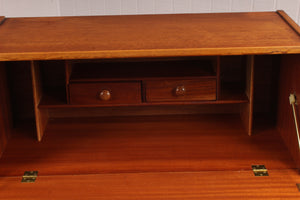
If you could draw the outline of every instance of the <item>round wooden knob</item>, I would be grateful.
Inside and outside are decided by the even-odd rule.
[[[177,96],[184,96],[186,92],[186,90],[184,86],[183,85],[181,86],[177,86],[175,90],[176,97]]]
[[[102,90],[99,95],[99,98],[104,101],[107,101],[111,99],[111,94],[109,90]]]

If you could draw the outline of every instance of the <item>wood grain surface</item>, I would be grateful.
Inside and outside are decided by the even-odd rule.
[[[103,105],[126,104],[136,104],[141,103],[142,98],[141,95],[141,82],[135,81],[127,81],[123,82],[113,82],[79,83],[73,83],[69,85],[70,99],[70,104],[81,105],[96,105],[98,104]],[[110,98],[106,100],[101,99],[101,93],[104,91],[109,91]]]
[[[216,100],[216,78],[210,78],[200,77],[202,78],[192,80],[184,79],[172,80],[168,79],[157,81],[159,80],[151,80],[143,81],[143,85],[145,92],[146,102],[156,102],[179,101],[211,101]],[[181,88],[180,87],[184,88],[184,91],[182,95],[176,93],[177,88]]]
[[[43,87],[41,75],[40,71],[40,67],[38,63],[39,62],[32,61],[31,64],[32,81],[33,95],[33,100],[35,116],[36,126],[37,137],[38,141],[41,141],[49,119],[48,114],[48,110],[43,109],[43,110],[38,107],[39,104],[42,98],[43,92]]]
[[[74,119],[64,119],[50,120],[42,142],[35,141],[34,130],[20,127],[16,131],[0,161],[0,176],[21,176],[25,170],[38,170],[40,175],[62,175],[133,172],[216,171],[250,170],[252,164],[265,164],[268,169],[291,169],[296,167],[280,136],[275,129],[265,123],[262,127],[256,129],[255,134],[249,137],[242,124],[239,115],[219,115],[184,115],[162,116],[133,116]]]
[[[292,29],[294,29],[295,32],[298,33],[299,37],[300,35],[300,28],[298,24],[294,21],[293,20],[290,16],[286,15],[288,14],[286,13],[282,10],[281,10],[277,11],[277,12],[289,25]]]
[[[253,135],[252,134],[253,128],[253,102],[254,86],[254,82],[255,60],[255,56],[249,56],[247,57],[246,76],[246,85],[245,92],[249,100],[249,102],[241,105],[241,118],[246,130],[247,130],[249,136]]]
[[[38,176],[36,183],[21,183],[21,177],[1,177],[0,182],[0,187],[1,191],[0,196],[1,199],[12,200],[19,199],[26,200],[45,199],[43,200],[54,199],[58,200],[63,199],[83,200],[96,199],[114,200],[116,199],[163,200],[168,199],[172,200],[183,199],[187,200],[204,199],[214,200],[218,199],[229,200],[254,200],[278,200],[282,199],[297,200],[300,198],[300,193],[295,184],[300,182],[299,173],[295,170],[269,170],[270,177],[255,177],[252,171],[217,171],[174,173],[133,173],[111,174],[70,175],[54,176]]]
[[[36,60],[106,58],[185,56],[216,55],[266,54],[300,53],[300,42],[299,35],[275,12],[261,12],[257,13],[234,13],[155,15],[123,16],[100,16],[78,17],[56,17],[34,18],[9,18],[0,26],[0,60]]]
[[[300,110],[299,106],[300,88],[300,81],[299,77],[300,73],[300,62],[299,64],[300,56],[298,55],[286,55],[282,57],[280,73],[280,84],[279,88],[278,109],[278,114],[277,118],[278,124],[278,129],[282,136],[286,144],[290,150],[291,154],[296,162],[298,167],[300,167],[300,151],[298,143],[296,130],[292,108],[289,102],[289,94],[295,94],[298,99],[298,105],[296,105],[296,112],[298,119],[298,123],[299,125]]]

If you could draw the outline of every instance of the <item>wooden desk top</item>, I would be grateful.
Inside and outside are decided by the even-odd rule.
[[[11,60],[36,60],[114,58],[135,57],[158,57],[181,56],[224,55],[259,54],[269,54],[300,53],[300,28],[282,11],[276,12],[242,13],[195,14],[151,15],[117,16],[60,17],[30,18],[7,18],[0,26],[0,61]]]

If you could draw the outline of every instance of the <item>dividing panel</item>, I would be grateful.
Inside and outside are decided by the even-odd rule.
[[[299,124],[300,110],[299,106],[300,92],[300,55],[283,55],[282,58],[280,72],[280,84],[279,88],[278,111],[278,121],[277,123],[279,132],[280,132],[296,163],[299,169],[300,167],[300,151],[298,143],[296,130],[292,107],[289,101],[289,94],[295,94],[298,99],[298,105],[296,105],[296,114],[298,118],[298,122]]]
[[[32,83],[33,89],[34,106],[35,112],[36,125],[38,142],[39,141],[41,141],[47,124],[48,122],[48,110],[46,109],[39,109],[38,106],[41,100],[42,96],[42,92],[43,88],[42,87],[42,83],[40,71],[40,68],[37,61],[31,61],[32,82]]]
[[[10,135],[12,125],[11,121],[11,116],[10,105],[8,88],[6,74],[5,64],[2,62],[0,62],[0,110],[0,156],[1,156],[5,148]]]
[[[253,90],[254,82],[254,57],[253,55],[247,57],[246,74],[246,85],[245,92],[249,100],[249,102],[241,105],[241,118],[244,125],[247,131],[249,136],[251,136],[252,132],[253,118],[253,96],[254,88]]]

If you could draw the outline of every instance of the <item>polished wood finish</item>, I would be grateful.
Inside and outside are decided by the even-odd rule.
[[[280,132],[295,161],[296,161],[298,168],[300,168],[300,151],[297,139],[297,135],[294,120],[292,108],[289,102],[289,94],[295,94],[298,98],[298,106],[296,106],[298,118],[299,119],[300,107],[299,109],[300,86],[300,81],[299,77],[300,71],[300,65],[299,61],[300,57],[299,55],[283,55],[282,58],[280,72],[280,82],[279,91],[277,123],[279,132]]]
[[[4,151],[9,139],[11,135],[12,123],[12,118],[11,114],[9,93],[8,89],[7,74],[6,69],[4,63],[0,63],[0,94],[1,92],[0,99],[0,158]]]
[[[49,116],[52,118],[61,118],[92,117],[115,116],[146,116],[153,115],[151,116],[164,115],[178,115],[201,114],[236,114],[240,113],[240,109],[239,104],[183,104],[170,104],[168,102],[164,105],[160,104],[162,103],[145,106],[133,106],[129,105],[125,106],[119,104],[112,106],[101,106],[97,107],[93,106],[89,107],[67,107],[56,109],[49,109]]]
[[[138,107],[145,106],[155,106],[164,105],[168,106],[177,105],[211,105],[232,104],[241,104],[249,102],[248,98],[243,92],[239,91],[233,91],[227,90],[229,91],[223,91],[221,95],[220,100],[212,101],[184,101],[154,102],[132,103],[123,103],[113,104],[113,106],[123,107],[126,106],[134,106]],[[42,99],[39,105],[39,108],[43,109],[48,108],[87,108],[108,107],[112,105],[106,104],[84,104],[78,105],[66,104],[63,99],[64,98],[60,98],[63,94],[59,94],[59,98],[55,98],[57,94],[56,91],[54,95],[45,94]]]
[[[221,97],[221,90],[222,92],[221,87],[221,60],[220,56],[217,56],[216,65],[216,75],[217,87],[216,85],[217,89],[217,99],[218,101]]]
[[[65,65],[65,77],[66,87],[65,85],[66,89],[66,94],[67,104],[71,103],[70,102],[69,86],[70,81],[73,67],[72,66],[69,62],[66,62]]]
[[[34,102],[32,103],[34,104],[35,116],[36,123],[37,137],[38,141],[41,141],[48,122],[48,111],[39,109],[38,106],[41,100],[43,93],[42,83],[40,71],[38,63],[34,61],[31,61],[32,82],[33,94],[33,98]]]
[[[109,104],[129,104],[133,103],[134,104],[141,103],[141,83],[136,81],[130,82],[110,82],[88,83],[75,83],[69,85],[70,93],[70,104],[79,105],[85,104],[90,105],[95,105],[100,104],[104,105]]]
[[[171,57],[217,55],[273,54],[283,54],[300,53],[300,43],[298,34],[275,12],[260,12],[256,13],[233,13],[199,14],[158,15],[118,16],[59,17],[33,18],[9,18],[1,25],[0,38],[0,61],[17,60],[41,60],[74,59],[116,58],[151,57]],[[118,32],[114,28],[118,26]]]
[[[6,177],[0,179],[0,185],[4,185],[5,191],[0,193],[0,198],[8,200],[20,199],[25,200],[71,199],[78,200],[83,199],[87,200],[94,199],[113,200],[117,199],[124,200],[130,199],[149,200],[176,200],[181,199],[190,200],[201,199],[214,200],[218,199],[229,200],[254,200],[269,200],[284,199],[297,200],[300,198],[300,194],[296,186],[300,181],[298,172],[295,170],[269,170],[270,177],[254,177],[252,171],[215,171],[174,173],[132,173],[110,174],[97,174],[70,176],[39,176],[34,184],[28,184],[20,183],[20,177]]]
[[[300,28],[298,24],[282,10],[280,10],[276,12],[280,15],[278,16],[280,16],[284,19],[289,26],[300,36]]]
[[[40,143],[34,140],[34,130],[22,127],[16,130],[3,156],[0,160],[0,176],[21,176],[25,170],[38,170],[40,175],[63,175],[129,172],[172,172],[179,171],[183,172],[190,171],[226,171],[251,170],[251,164],[265,164],[268,169],[294,169],[296,166],[276,129],[266,123],[256,129],[256,134],[248,137],[238,114],[215,114],[213,115],[198,115],[134,116],[90,118],[79,118],[50,120],[43,139]]]
[[[187,101],[216,100],[216,78],[202,78],[197,80],[187,80],[183,79],[175,80],[170,80],[166,79],[162,81],[151,81],[151,80],[143,82],[143,86],[145,90],[146,96],[146,101],[149,102],[177,101]]]
[[[130,199],[299,199],[300,194],[296,186],[300,181],[296,167],[300,168],[300,157],[288,95],[292,92],[299,93],[300,53],[299,27],[282,11],[277,12],[122,16],[85,17],[9,18],[0,25],[0,65],[0,152],[7,146],[0,160],[0,199],[92,199]],[[39,176],[35,184],[21,184],[20,180],[25,170],[39,170]],[[270,177],[254,177],[251,168],[252,164],[264,164],[269,170]],[[15,127],[8,142],[5,128],[13,120],[8,120],[10,106]],[[33,96],[33,101],[28,105],[28,95]],[[31,80],[27,76],[25,69],[32,74]],[[32,110],[35,110],[35,119],[30,117]],[[34,140],[37,131],[39,141]],[[20,117],[27,113],[28,118]]]
[[[254,84],[254,75],[255,57],[253,56],[249,56],[247,57],[246,76],[246,94],[249,100],[250,101],[246,104],[241,105],[241,118],[243,122],[244,126],[245,126],[249,136],[251,136],[253,127],[253,104]]]

